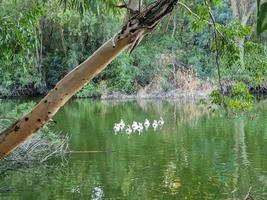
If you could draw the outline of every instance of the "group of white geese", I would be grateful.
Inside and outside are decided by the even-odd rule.
[[[164,124],[164,121],[162,117],[161,116],[159,120],[154,120],[152,124],[152,120],[151,122],[147,119],[146,118],[144,122],[139,122],[133,121],[133,123],[131,124],[125,124],[125,122],[121,119],[119,123],[115,123],[113,129],[116,136],[119,132],[124,132],[128,135],[130,135],[133,133],[137,133],[140,135],[144,130],[148,130],[149,127],[152,126],[154,131],[158,130],[156,129],[158,128],[162,128]]]

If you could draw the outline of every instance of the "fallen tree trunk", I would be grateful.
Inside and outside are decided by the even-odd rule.
[[[156,1],[140,11],[140,0],[131,0],[129,4],[133,7],[126,7],[130,10],[128,19],[120,31],[111,39],[100,47],[95,53],[65,76],[33,109],[33,110],[0,134],[0,160],[43,126],[65,103],[87,83],[100,72],[115,58],[127,47],[129,46],[129,52],[133,51],[134,49],[146,35],[153,31],[162,18],[172,11],[178,0],[166,0]]]

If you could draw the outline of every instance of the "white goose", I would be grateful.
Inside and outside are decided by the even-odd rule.
[[[115,122],[113,129],[116,136],[117,134],[120,130],[120,125],[116,123]]]
[[[158,122],[158,124],[161,128],[164,124],[164,121],[162,117],[161,116]]]
[[[138,127],[137,132],[138,130],[139,136],[143,131],[143,124],[139,122],[138,125]]]
[[[132,130],[130,125],[127,125],[126,131],[125,129],[127,135],[131,135],[132,131]]]
[[[158,122],[155,120],[154,120],[152,125],[154,129],[154,132],[156,130],[158,126]]]
[[[125,127],[125,124],[123,120],[121,119],[119,124],[121,132]]]
[[[138,128],[138,123],[135,121],[133,121],[132,128],[133,132],[136,132]]]
[[[147,119],[145,119],[144,126],[146,130],[149,128],[150,124],[149,120]]]

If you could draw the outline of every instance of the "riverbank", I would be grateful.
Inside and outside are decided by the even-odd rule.
[[[176,99],[194,99],[207,98],[212,90],[216,88],[215,87],[209,86],[208,88],[195,90],[186,90],[181,88],[175,89],[168,91],[156,90],[158,91],[150,91],[148,92],[144,89],[140,89],[137,93],[131,94],[124,93],[119,91],[115,91],[105,92],[101,94],[95,95],[83,95],[85,96],[74,95],[73,99],[74,98],[81,99],[94,99],[107,100],[112,99],[110,100],[119,99],[125,100],[130,99],[130,100],[135,99],[171,99],[169,98]],[[24,99],[41,98],[47,94],[36,94],[38,95],[22,96],[0,96],[0,100],[3,99]]]
[[[99,97],[102,100],[106,100],[113,99],[111,100],[118,99],[125,99],[123,100],[132,99],[196,99],[207,98],[210,93],[213,90],[193,91],[186,91],[179,89],[174,90],[165,92],[153,92],[151,93],[139,92],[136,94],[129,94],[131,95],[120,93],[122,92],[113,92],[110,94],[105,94]]]

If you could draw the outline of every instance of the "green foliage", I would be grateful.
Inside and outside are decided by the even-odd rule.
[[[207,22],[209,19],[209,12],[208,8],[204,5],[199,4],[197,8],[197,15],[200,17],[198,18],[197,19],[192,21],[192,28],[197,31],[202,31],[203,29],[203,28],[207,27]]]
[[[267,21],[266,23],[267,15],[267,2],[261,3],[261,0],[257,0],[257,33],[258,35],[262,34],[266,29],[267,31]]]
[[[24,3],[19,1],[15,2],[5,0],[0,3],[0,10],[1,8],[0,17],[0,66],[2,66],[0,72],[0,79],[3,80],[0,86],[0,95],[7,95],[9,91],[22,89],[31,85],[33,88],[42,88],[42,82],[37,65],[37,61],[35,57],[35,51],[38,47],[38,40],[36,31],[36,27],[38,27],[38,21],[43,11],[41,7],[34,2],[28,1]]]
[[[245,43],[245,58],[246,56],[245,64],[245,68],[242,73],[244,78],[243,79],[245,82],[252,86],[257,86],[264,85],[267,81],[267,55],[266,46],[263,45],[252,41],[249,41]]]
[[[241,40],[252,33],[252,28],[248,26],[244,26],[238,21],[232,21],[231,23],[225,26],[219,25],[218,24],[218,29],[221,33],[223,36],[218,39],[219,41],[219,48],[221,51],[224,66],[227,68],[231,68],[234,64],[240,64],[240,47],[238,46],[237,41]]]
[[[15,96],[45,93],[50,89],[71,70],[89,56],[101,45],[115,34],[121,26],[124,16],[124,12],[119,12],[113,7],[123,2],[115,0],[105,1],[90,1],[62,0],[62,2],[49,0],[44,3],[37,3],[33,0],[20,0],[14,1],[2,0],[0,4],[1,9],[0,14],[0,66],[0,96]],[[155,32],[144,40],[131,56],[124,53],[120,56],[105,70],[82,90],[76,97],[87,97],[98,96],[104,93],[116,91],[130,94],[135,93],[142,88],[148,86],[157,81],[158,87],[166,91],[176,89],[173,81],[175,72],[181,69],[193,69],[199,78],[204,80],[208,77],[214,79],[216,75],[214,48],[214,43],[212,43],[213,32],[207,22],[210,21],[209,11],[203,1],[195,0],[184,2],[192,11],[197,13],[198,17],[179,5],[173,15],[163,21]],[[245,83],[250,86],[260,85],[266,83],[266,45],[260,43],[252,38],[246,37],[251,35],[252,27],[244,27],[238,21],[233,21],[231,9],[227,1],[215,0],[209,2],[212,7],[212,11],[217,22],[216,27],[224,36],[219,40],[223,80],[230,83],[234,79]],[[246,38],[244,67],[240,65],[239,54],[239,49],[236,44],[237,38]]]
[[[10,118],[14,118],[14,119],[19,117],[22,116],[23,116],[29,112],[30,112],[30,110],[34,107],[36,103],[32,101],[31,100],[30,102],[19,104],[13,107],[14,108],[8,111],[10,112],[6,113],[0,113],[2,115],[6,116]]]
[[[17,62],[19,65],[19,60],[23,58],[29,54],[25,54],[25,50],[30,49],[34,49],[36,46],[36,39],[35,28],[38,22],[41,12],[42,14],[41,10],[36,4],[32,3],[29,5],[24,5],[20,3],[11,3],[7,1],[3,1],[0,5],[1,6],[0,19],[0,24],[1,30],[0,28],[1,33],[0,38],[1,43],[0,44],[2,49],[0,53],[1,61],[5,63],[5,66],[10,67],[13,63],[7,61],[13,60],[13,62]],[[18,9],[15,12],[14,9]],[[21,12],[18,11],[21,9]]]
[[[245,27],[238,22],[234,21],[234,22],[224,27],[221,26],[220,29],[224,36],[220,41],[221,61],[223,66],[222,70],[223,78],[225,79],[245,82],[248,86],[257,86],[265,83],[266,79],[267,71],[266,57],[267,53],[265,49],[266,47],[262,44],[251,41],[244,42],[244,62],[241,66],[240,59],[240,48],[237,43],[245,40],[241,38],[244,38],[251,35],[252,28],[248,26]]]
[[[119,12],[119,9],[114,9],[115,5],[119,5],[124,1],[118,0],[59,0],[60,4],[64,4],[63,5],[65,9],[75,9],[81,13],[82,14],[86,13],[88,11],[92,12],[97,14],[110,12],[115,13],[115,14]]]
[[[218,105],[223,106],[228,110],[235,111],[245,111],[251,109],[253,105],[254,100],[254,96],[250,93],[247,85],[243,82],[236,82],[231,88],[227,96],[223,96],[221,92],[222,91],[216,90],[212,91],[210,95],[211,103],[214,104]]]
[[[212,105],[213,104],[219,105],[229,109],[242,110],[246,110],[251,109],[253,101],[253,96],[249,93],[248,84],[251,85],[251,81],[246,80],[247,77],[251,77],[257,80],[263,80],[263,74],[266,68],[267,67],[257,63],[260,68],[253,69],[250,65],[248,68],[247,58],[245,64],[243,57],[240,53],[244,54],[244,45],[245,37],[250,36],[252,32],[252,28],[248,26],[245,26],[238,21],[234,21],[225,26],[216,24],[214,30],[219,37],[215,35],[213,48],[216,53],[216,57],[217,61],[216,64],[218,71],[220,90],[214,90],[210,95]],[[229,77],[238,76],[232,80],[231,86],[229,84],[226,92],[228,93],[226,97],[223,87],[222,79],[221,74],[223,71],[223,79],[227,78],[229,81]],[[248,76],[245,78],[244,76],[240,76],[241,74]],[[253,46],[251,41],[249,46]],[[260,69],[265,68],[264,71]],[[249,67],[252,70],[248,70]],[[262,76],[256,76],[260,74]],[[258,57],[259,53],[256,54]],[[246,81],[246,84],[243,82]]]
[[[117,58],[110,67],[105,73],[105,76],[108,77],[107,82],[107,86],[111,88],[112,90],[116,91],[120,91],[129,94],[134,93],[136,88],[134,86],[134,78],[136,74],[136,70],[135,69],[131,64],[131,58],[125,53],[124,53]]]
[[[211,5],[214,5],[212,6],[216,5],[220,7],[222,6],[223,2],[223,0],[210,0]]]
[[[95,83],[92,81],[84,87],[80,92],[76,94],[76,97],[81,98],[93,97],[97,97],[101,96],[101,91],[99,85]]]
[[[242,82],[237,82],[232,88],[230,94],[231,99],[228,96],[227,101],[228,101],[227,103],[230,108],[233,108],[239,110],[247,110],[252,108],[254,98],[253,95],[250,94],[248,88],[246,84]]]
[[[211,101],[212,104],[221,105],[223,104],[223,96],[220,90],[213,90],[210,95]]]
[[[225,40],[231,41],[232,39],[232,41],[236,38],[242,38],[247,36],[251,34],[252,30],[253,29],[249,26],[245,26],[240,23],[242,22],[236,21],[232,21],[231,23],[225,26],[224,27],[220,26],[220,31],[221,29],[223,36],[227,39]]]

